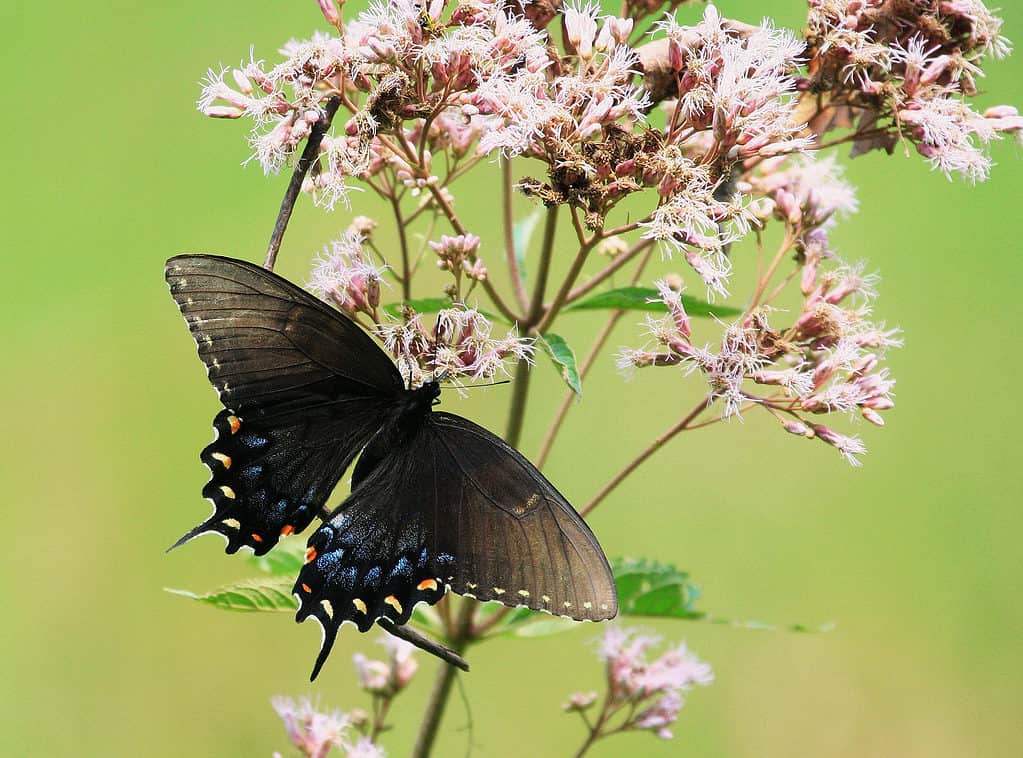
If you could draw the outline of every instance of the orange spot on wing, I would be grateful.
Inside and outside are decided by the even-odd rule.
[[[262,543],[263,539],[260,535],[256,533],[251,533],[251,537],[254,541],[258,543]]]
[[[311,594],[312,590],[307,584],[303,583],[302,582],[301,587],[306,594]]]
[[[434,579],[430,578],[422,581],[417,585],[417,590],[424,591],[428,590],[432,591],[438,589],[438,582]]]
[[[306,552],[305,557],[305,562],[308,563],[316,559],[317,555],[317,550],[313,547],[309,547]]]
[[[394,595],[390,595],[384,598],[384,602],[389,605],[399,614],[401,614],[403,610],[401,605],[398,599]]]
[[[280,536],[287,536],[295,532],[294,526],[287,524],[281,528]]]
[[[231,434],[237,433],[241,426],[241,419],[233,415],[226,417],[230,427]]]

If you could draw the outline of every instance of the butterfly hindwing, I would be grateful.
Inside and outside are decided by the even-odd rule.
[[[364,632],[381,616],[405,624],[417,602],[437,603],[448,587],[458,593],[515,606],[525,606],[577,619],[600,620],[613,617],[617,611],[614,581],[603,553],[588,527],[554,487],[525,458],[490,432],[460,417],[444,413],[429,413],[406,442],[382,455],[374,468],[353,482],[353,493],[310,538],[308,559],[294,587],[301,604],[297,619],[315,616],[324,628],[324,642],[312,676],[316,675],[327,656],[341,622],[351,621]]]
[[[282,534],[302,531],[316,515],[347,466],[378,429],[395,397],[404,389],[396,367],[366,333],[347,318],[283,278],[245,262],[213,256],[197,255],[174,257],[167,262],[166,277],[172,293],[188,323],[210,378],[226,407],[213,421],[217,437],[200,455],[213,474],[202,493],[215,504],[214,515],[181,538],[177,545],[209,530],[226,536],[228,553],[248,544],[259,555],[274,547]]]

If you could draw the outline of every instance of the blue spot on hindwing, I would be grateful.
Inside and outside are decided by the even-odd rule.
[[[325,574],[333,574],[340,569],[344,551],[340,549],[336,549],[319,555],[317,560]],[[351,582],[354,582],[355,570],[353,566],[342,573],[351,573]]]
[[[421,552],[417,565],[417,568],[423,568],[427,562],[428,556],[428,551],[426,547],[424,547]]]
[[[389,579],[399,576],[404,576],[406,577],[411,576],[412,570],[412,565],[406,557],[402,556],[396,563],[394,568],[391,572]]]
[[[350,566],[338,573],[338,583],[341,588],[347,591],[351,591],[355,586],[357,575],[357,570],[355,566]]]
[[[267,445],[269,441],[266,437],[254,434],[245,434],[240,438],[240,442],[247,447],[254,449],[259,449]]]
[[[363,581],[367,587],[376,587],[379,583],[381,576],[381,570],[380,566],[374,566],[367,571]]]
[[[248,482],[255,480],[263,471],[263,467],[259,465],[251,465],[244,468],[240,473],[241,477]]]

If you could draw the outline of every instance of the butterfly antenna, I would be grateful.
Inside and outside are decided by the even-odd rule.
[[[511,383],[510,379],[503,380],[487,383],[477,384],[473,384],[463,385],[467,389],[472,388],[483,387],[496,386]]]

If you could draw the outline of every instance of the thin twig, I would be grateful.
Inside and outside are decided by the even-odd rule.
[[[649,239],[642,239],[617,256],[603,269],[588,280],[570,291],[565,302],[572,303],[595,288],[619,270],[627,263],[637,255],[650,248],[654,245],[654,241]]]
[[[580,515],[585,517],[603,501],[615,488],[665,444],[682,431],[713,403],[713,396],[708,396],[670,428],[658,437],[645,449],[620,471],[579,511]]]
[[[402,275],[401,280],[403,301],[411,300],[411,276],[409,252],[406,225],[403,219],[399,200],[396,194],[392,193],[389,198],[395,217],[402,261]]]
[[[528,394],[531,373],[529,363],[521,359],[516,366],[512,384],[513,393],[509,412],[508,423],[505,438],[509,445],[517,447],[520,438],[524,420],[524,411]]]
[[[551,304],[544,311],[544,315],[536,327],[536,331],[541,334],[546,331],[567,301],[572,287],[580,274],[587,259],[595,244],[595,236],[580,248],[559,290]]]
[[[279,211],[267,249],[264,267],[273,272],[281,243],[308,170],[318,158],[320,145],[341,102],[340,97],[332,96],[327,100],[322,118],[312,128],[305,147],[296,165],[280,207]]]
[[[569,389],[565,393],[553,420],[546,434],[536,460],[536,467],[542,470],[552,449],[555,440],[568,413],[576,397],[574,390]],[[627,311],[622,309],[617,309],[611,313],[608,319],[581,365],[579,370],[580,380],[584,380],[588,374],[617,324]],[[652,254],[652,248],[648,248],[646,253],[639,263],[629,283],[634,286],[639,280]]]
[[[773,259],[762,276],[758,277],[758,283],[756,289],[746,310],[745,315],[749,315],[756,308],[768,285],[778,268],[786,253],[790,251],[794,244],[795,235],[791,233],[787,233]]]

